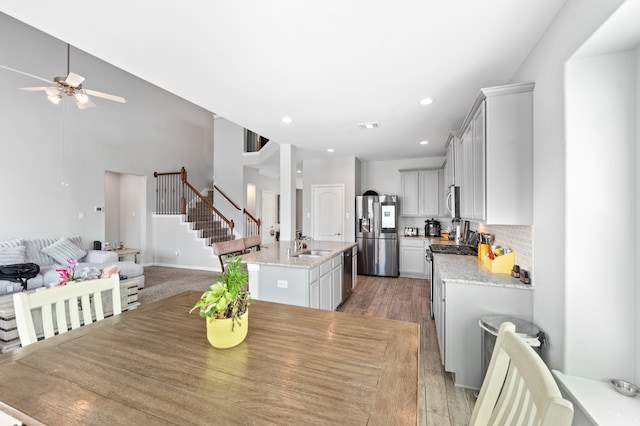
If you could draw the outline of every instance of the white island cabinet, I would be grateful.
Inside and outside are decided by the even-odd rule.
[[[307,251],[322,250],[322,255],[300,256],[292,249],[293,245],[288,242],[279,242],[263,245],[260,251],[242,255],[243,263],[246,263],[249,274],[249,289],[253,299],[328,310],[334,310],[342,303],[343,252],[347,250],[352,251],[356,243],[309,241]]]

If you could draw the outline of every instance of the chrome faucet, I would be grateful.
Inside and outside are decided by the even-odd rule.
[[[297,239],[295,242],[295,252],[302,251],[303,248],[305,248],[305,242],[311,240],[312,238],[304,236],[300,239]]]

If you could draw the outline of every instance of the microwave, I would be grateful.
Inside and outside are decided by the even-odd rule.
[[[460,218],[460,187],[458,186],[452,185],[448,187],[448,192],[446,200],[446,205],[451,218]]]

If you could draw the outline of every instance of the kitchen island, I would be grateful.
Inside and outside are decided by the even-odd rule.
[[[478,323],[481,318],[488,315],[504,315],[516,317],[531,323],[533,316],[533,286],[525,284],[507,274],[490,273],[476,256],[470,256],[434,253],[434,279],[433,309],[441,358],[446,371],[453,373],[454,383],[458,386],[473,389],[479,389],[482,382],[482,363],[481,330]]]
[[[307,247],[297,251],[293,241],[283,241],[262,245],[261,250],[242,255],[243,263],[246,263],[249,274],[249,289],[254,299],[329,310],[335,310],[342,301],[342,285],[353,285],[353,283],[343,283],[343,253],[346,251],[355,252],[356,242],[309,241],[305,241]]]

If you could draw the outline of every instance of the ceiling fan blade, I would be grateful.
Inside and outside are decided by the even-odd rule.
[[[105,99],[122,103],[126,103],[126,102],[125,98],[119,96],[113,95],[108,94],[88,89],[84,89],[84,92],[89,95]]]
[[[33,92],[40,91],[46,91],[46,90],[51,88],[47,87],[26,87],[24,88],[20,88],[20,90]],[[57,92],[57,89],[56,90]]]
[[[69,72],[69,73],[65,80],[65,83],[72,87],[76,88],[77,87],[85,80],[85,78],[75,73],[71,72]]]
[[[56,84],[50,80],[40,77],[31,74],[18,70],[2,65],[0,65],[0,68],[3,68],[7,70],[33,78],[39,80],[46,82],[50,84]]]

